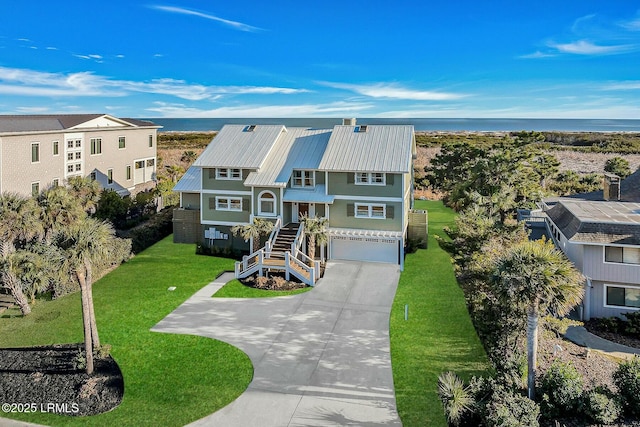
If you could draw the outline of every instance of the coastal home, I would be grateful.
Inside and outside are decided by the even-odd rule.
[[[357,125],[354,119],[346,120],[332,129],[290,128],[280,125],[225,125],[174,188],[180,195],[180,208],[174,211],[174,241],[179,242],[196,242],[214,246],[243,249],[255,254],[260,248],[249,247],[252,243],[233,236],[230,230],[232,226],[250,223],[255,217],[270,219],[277,225],[265,246],[267,253],[288,233],[298,246],[303,234],[299,224],[303,215],[328,218],[329,245],[327,253],[322,247],[320,255],[333,259],[360,260],[393,263],[402,267],[409,212],[413,205],[413,159],[416,153],[414,130],[412,125]],[[296,257],[295,249],[290,255]]]
[[[102,187],[112,189],[123,195],[152,185],[155,178],[156,166],[156,143],[158,126],[150,122],[133,119],[123,119],[104,114],[71,114],[67,115],[0,115],[0,192],[13,192],[25,195],[32,195],[52,185],[61,185],[72,176],[89,176],[98,181]]]
[[[640,310],[640,203],[613,201],[599,201],[572,199],[561,199],[546,211],[547,221],[547,230],[554,242],[586,277],[585,294],[581,308],[583,320],[588,320],[593,317],[603,317],[618,316],[624,313]]]

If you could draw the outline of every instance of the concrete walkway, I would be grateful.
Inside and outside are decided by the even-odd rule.
[[[582,326],[569,326],[565,334],[565,338],[581,346],[604,353],[619,359],[631,359],[636,355],[640,355],[640,349],[619,344],[600,337],[589,332]]]
[[[210,296],[233,276],[227,273],[202,289],[154,327],[153,331],[200,335],[222,340],[239,348],[249,356],[254,366],[254,376],[246,391],[232,403],[213,414],[191,424],[195,426],[377,426],[401,426],[396,409],[390,358],[389,329],[389,316],[399,277],[399,267],[387,264],[344,261],[333,261],[328,263],[324,278],[309,292],[292,296],[258,299],[223,299]]]

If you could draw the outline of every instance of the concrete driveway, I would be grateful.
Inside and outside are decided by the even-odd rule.
[[[153,331],[199,335],[214,338],[237,346],[250,357],[254,367],[254,376],[246,391],[235,401],[213,414],[191,424],[195,426],[388,426],[401,425],[396,409],[390,357],[389,330],[389,316],[399,277],[398,265],[345,261],[332,261],[327,264],[325,275],[313,290],[300,295],[259,299],[217,299],[210,296],[225,283],[233,278],[233,274],[225,274],[198,292],[154,327]]]

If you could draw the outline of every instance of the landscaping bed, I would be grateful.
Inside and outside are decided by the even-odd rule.
[[[602,322],[602,319],[593,319],[584,323],[584,327],[591,333],[600,337],[616,343],[640,349],[640,338],[633,336],[609,330]]]
[[[117,364],[111,356],[95,360],[95,372],[90,377],[84,370],[80,369],[78,355],[82,347],[81,343],[37,347],[0,349],[0,400],[3,404],[3,413],[12,412],[43,412],[74,416],[94,415],[110,411],[121,403],[124,391],[123,376]],[[5,404],[9,404],[8,411]]]
[[[284,291],[307,288],[306,284],[293,280],[286,281],[283,274],[270,274],[269,277],[254,275],[250,276],[245,279],[240,279],[241,283],[246,286],[258,289],[269,290],[279,290]]]

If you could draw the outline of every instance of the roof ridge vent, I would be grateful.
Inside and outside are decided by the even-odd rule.
[[[253,124],[252,125],[248,125],[244,130],[246,132],[252,132],[256,129],[257,125]]]

